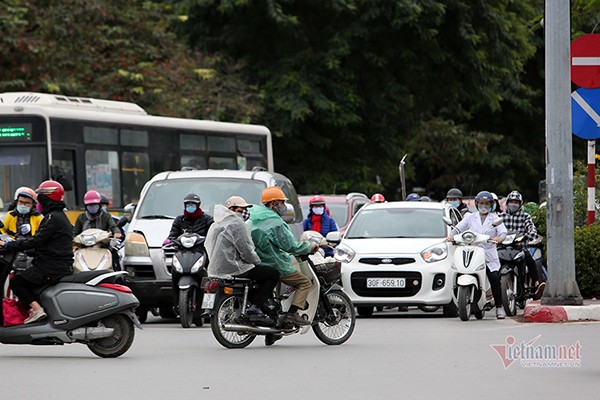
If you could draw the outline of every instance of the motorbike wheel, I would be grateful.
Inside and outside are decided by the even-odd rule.
[[[180,291],[179,296],[179,311],[180,321],[183,328],[188,328],[192,327],[195,306],[196,302],[196,287],[191,287]]]
[[[500,280],[501,286],[502,302],[505,312],[508,316],[512,316],[516,315],[517,311],[516,298],[516,287],[515,283],[516,279],[515,275],[509,273],[501,276]]]
[[[458,307],[457,305],[459,318],[463,321],[468,321],[470,317],[471,313],[471,298],[473,287],[471,286],[466,287],[464,286],[459,286],[458,291]]]
[[[327,298],[333,310],[333,315],[326,315],[324,308],[319,305],[315,321],[312,326],[313,331],[319,340],[325,344],[330,345],[339,345],[347,341],[352,334],[355,327],[356,319],[355,309],[351,301],[346,294],[338,290],[334,290],[327,293]]]
[[[98,322],[98,326],[102,326],[114,329],[113,335],[109,337],[90,341],[87,345],[90,350],[99,357],[108,358],[115,358],[125,353],[132,345],[134,338],[134,329],[133,322],[128,318],[120,313],[103,318]]]
[[[223,346],[227,348],[245,348],[254,341],[256,335],[252,333],[247,333],[228,331],[224,330],[223,326],[227,323],[236,323],[238,318],[241,314],[243,299],[241,296],[232,295],[220,298],[215,307],[215,312],[211,320],[211,330],[216,340]]]

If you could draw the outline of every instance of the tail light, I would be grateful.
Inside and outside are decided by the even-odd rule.
[[[128,287],[123,285],[117,284],[107,283],[103,283],[98,286],[100,286],[109,289],[110,289],[118,291],[125,293],[132,293],[132,290]]]

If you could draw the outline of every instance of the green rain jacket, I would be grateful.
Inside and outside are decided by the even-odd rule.
[[[249,227],[251,231],[251,236],[258,254],[261,260],[260,265],[273,268],[280,272],[280,276],[287,276],[297,271],[293,264],[292,254],[295,255],[310,254],[312,246],[309,241],[297,242],[287,223],[274,211],[263,206],[254,205],[250,210],[250,214]]]

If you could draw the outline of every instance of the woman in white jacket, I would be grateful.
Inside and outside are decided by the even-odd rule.
[[[453,241],[453,236],[464,231],[468,230],[476,233],[488,235],[497,243],[502,242],[506,236],[507,230],[503,223],[495,227],[492,224],[494,220],[498,218],[496,214],[491,212],[493,203],[493,197],[491,193],[486,191],[480,191],[475,198],[475,204],[478,211],[479,212],[468,214],[453,228],[450,235],[446,240]],[[486,272],[490,283],[496,307],[496,315],[498,319],[504,319],[506,316],[502,306],[501,288],[499,275],[500,265],[496,244],[492,243],[481,244],[485,251]]]

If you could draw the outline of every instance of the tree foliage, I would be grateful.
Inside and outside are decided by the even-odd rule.
[[[424,186],[438,194],[452,181],[464,185],[472,184],[479,188],[482,180],[496,174],[493,168],[507,164],[503,154],[486,155],[494,152],[490,144],[503,145],[493,125],[471,131],[470,122],[478,113],[499,114],[506,104],[531,110],[530,98],[523,98],[522,75],[527,61],[536,51],[528,24],[538,10],[527,2],[502,1],[492,2],[475,1],[399,0],[380,2],[361,0],[245,0],[183,0],[188,18],[184,28],[191,44],[203,50],[227,55],[243,62],[245,79],[259,88],[264,109],[264,122],[279,136],[275,143],[278,169],[292,177],[302,191],[333,191],[332,182],[338,182],[338,190],[360,189],[367,191],[377,188],[377,175],[381,178],[386,192],[395,191],[399,184],[397,165],[404,152],[411,152],[410,184]],[[460,158],[454,151],[468,149],[477,138],[481,140],[472,153],[480,155],[475,163],[454,163],[467,170],[445,170],[430,162]],[[433,125],[438,133],[441,125],[448,127],[439,138],[459,143],[435,143],[435,135],[426,130]],[[426,148],[418,147],[421,142],[428,142]]]

